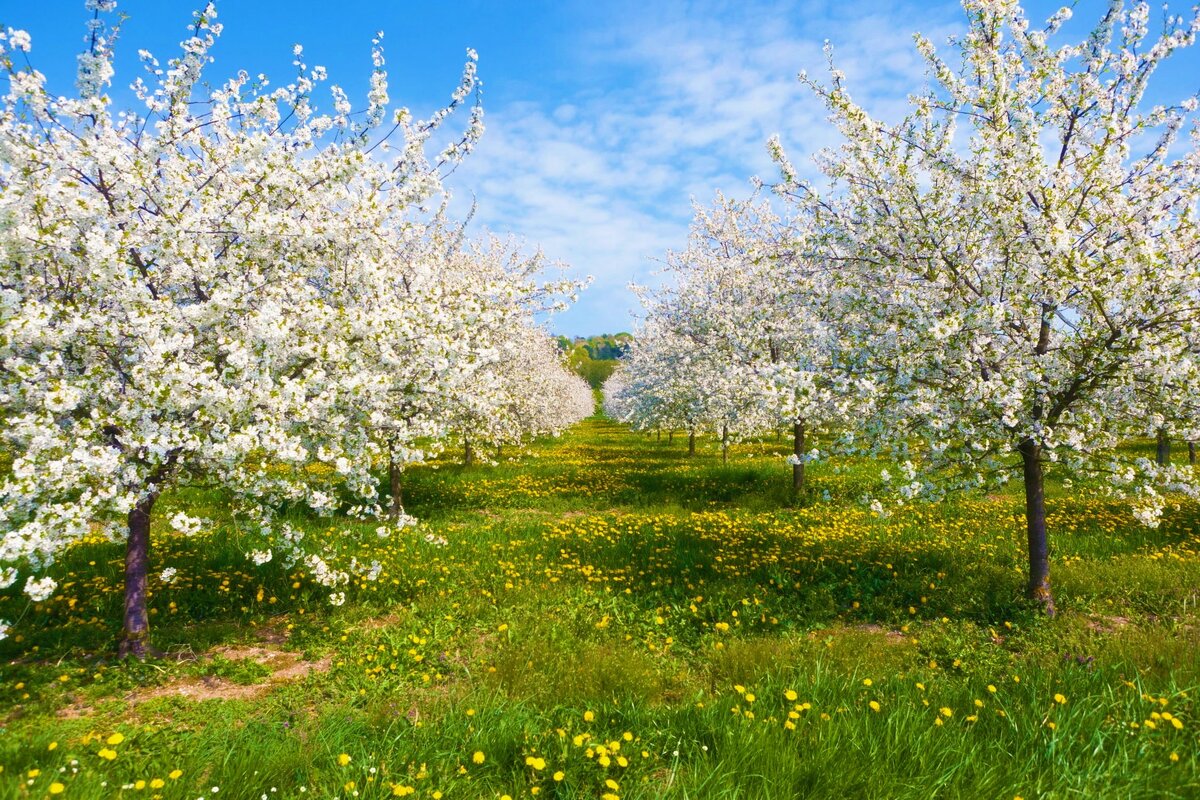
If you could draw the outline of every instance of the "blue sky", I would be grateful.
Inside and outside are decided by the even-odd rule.
[[[829,38],[855,95],[875,113],[893,117],[903,110],[905,95],[921,86],[923,69],[910,38],[918,30],[939,43],[962,28],[958,2],[781,0],[774,2],[575,0],[470,0],[456,3],[365,0],[223,0],[217,7],[224,26],[211,76],[264,72],[281,84],[293,74],[291,45],[302,43],[309,66],[325,65],[333,81],[361,99],[370,70],[370,39],[383,29],[394,100],[424,115],[442,104],[458,79],[466,47],[479,50],[487,130],[477,150],[449,181],[460,214],[478,200],[474,229],[515,235],[596,280],[577,305],[549,323],[556,334],[581,335],[631,329],[636,302],[627,283],[651,283],[665,250],[685,245],[692,199],[707,203],[717,189],[736,196],[748,195],[754,174],[771,180],[775,173],[765,149],[766,138],[779,132],[794,162],[803,169],[813,151],[836,143],[819,106],[794,79],[797,71],[823,71],[822,42]],[[32,61],[59,91],[70,91],[86,18],[82,0],[0,0],[0,24],[27,29],[33,37]],[[114,96],[138,74],[136,51],[145,47],[163,60],[172,55],[199,0],[120,0],[117,7],[129,16],[119,42]],[[1200,89],[1200,54],[1187,50],[1161,78],[1157,89],[1172,101]],[[1071,31],[1085,30],[1107,4],[1101,0],[1079,0]],[[1033,2],[1026,6],[1034,19],[1050,15],[1060,3]],[[1188,6],[1174,1],[1172,10],[1184,14]]]

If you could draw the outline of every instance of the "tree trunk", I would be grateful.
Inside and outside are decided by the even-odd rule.
[[[661,443],[661,429],[657,429],[659,430],[656,430],[656,439],[657,443]]]
[[[695,431],[691,430],[689,433],[688,456],[695,456],[695,442],[696,438]]]
[[[1188,453],[1189,465],[1194,466],[1196,465],[1196,445],[1194,441],[1188,441]]]
[[[722,459],[723,465],[726,465],[728,461],[728,434],[727,425],[722,425]]]
[[[392,456],[389,461],[389,477],[390,507],[389,511],[390,517],[394,520],[398,519],[402,511],[402,469]]]
[[[464,437],[463,444],[464,442],[464,466],[472,466],[474,462],[474,453],[468,438]]]
[[[668,443],[670,446],[673,442],[673,430],[669,430],[668,433]]]
[[[151,513],[157,497],[157,492],[153,492],[140,501],[128,514],[128,537],[125,564],[125,594],[123,632],[119,647],[120,658],[134,657],[142,660],[151,654],[147,599],[147,590],[149,563]]]
[[[1160,428],[1157,433],[1156,454],[1156,463],[1160,466],[1166,466],[1170,461],[1170,438],[1164,429]]]
[[[1019,446],[1023,461],[1029,565],[1029,580],[1026,594],[1040,604],[1047,615],[1052,616],[1056,613],[1049,575],[1049,559],[1044,496],[1044,480],[1040,446],[1030,439],[1026,439]]]
[[[793,428],[793,451],[799,462],[793,465],[793,492],[798,495],[803,491],[805,471],[803,456],[805,444],[805,427],[803,422],[795,422]]]

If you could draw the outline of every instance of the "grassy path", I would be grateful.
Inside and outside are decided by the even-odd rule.
[[[219,492],[190,490],[162,500],[164,520],[179,508],[213,521],[206,533],[186,540],[156,529],[155,569],[176,568],[174,581],[154,583],[154,634],[172,658],[144,664],[109,661],[119,603],[120,548],[98,540],[78,548],[56,568],[62,588],[52,600],[31,608],[12,589],[0,596],[0,616],[21,620],[0,651],[0,797],[158,797],[687,798],[900,797],[1200,797],[1200,613],[1200,513],[1181,504],[1158,530],[1137,529],[1123,504],[1057,491],[1050,502],[1055,577],[1064,613],[1052,621],[1037,617],[1023,604],[1020,508],[1016,496],[974,497],[876,520],[857,503],[877,472],[863,465],[816,464],[808,501],[793,508],[783,441],[738,445],[724,468],[712,442],[688,459],[684,436],[669,444],[596,418],[559,438],[469,469],[444,459],[409,471],[405,498],[422,525],[406,538],[379,539],[371,526],[293,514],[290,521],[313,537],[336,542],[340,565],[380,563],[376,580],[352,582],[341,607],[300,567],[251,564]]]

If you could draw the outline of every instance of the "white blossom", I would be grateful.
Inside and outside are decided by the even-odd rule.
[[[41,602],[49,598],[57,587],[57,583],[54,579],[47,577],[36,579],[32,576],[28,576],[24,589],[25,593],[35,602]]]

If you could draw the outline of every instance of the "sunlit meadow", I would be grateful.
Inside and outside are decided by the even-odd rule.
[[[100,541],[77,545],[54,569],[62,588],[46,603],[32,604],[14,588],[0,599],[0,615],[15,620],[0,673],[0,797],[419,797],[423,798],[1192,797],[1200,793],[1197,702],[1200,685],[1200,508],[1176,503],[1158,530],[1135,525],[1123,503],[1098,499],[1086,487],[1051,491],[1050,508],[1060,615],[1048,620],[1023,599],[1023,516],[1018,495],[972,496],[879,519],[856,503],[879,470],[862,464],[816,463],[804,499],[790,498],[786,441],[765,440],[733,447],[727,467],[710,440],[688,459],[686,437],[647,436],[595,417],[562,437],[500,454],[500,464],[463,467],[447,457],[406,473],[407,507],[423,522],[403,538],[379,539],[371,525],[339,544],[341,559],[384,564],[378,580],[350,586],[339,608],[304,570],[249,563],[224,513],[221,491],[180,490],[162,502],[217,522],[190,540],[157,530],[151,615],[156,642],[169,656],[144,662],[113,658],[120,623],[122,547]],[[296,511],[291,521],[317,535],[332,523]]]

